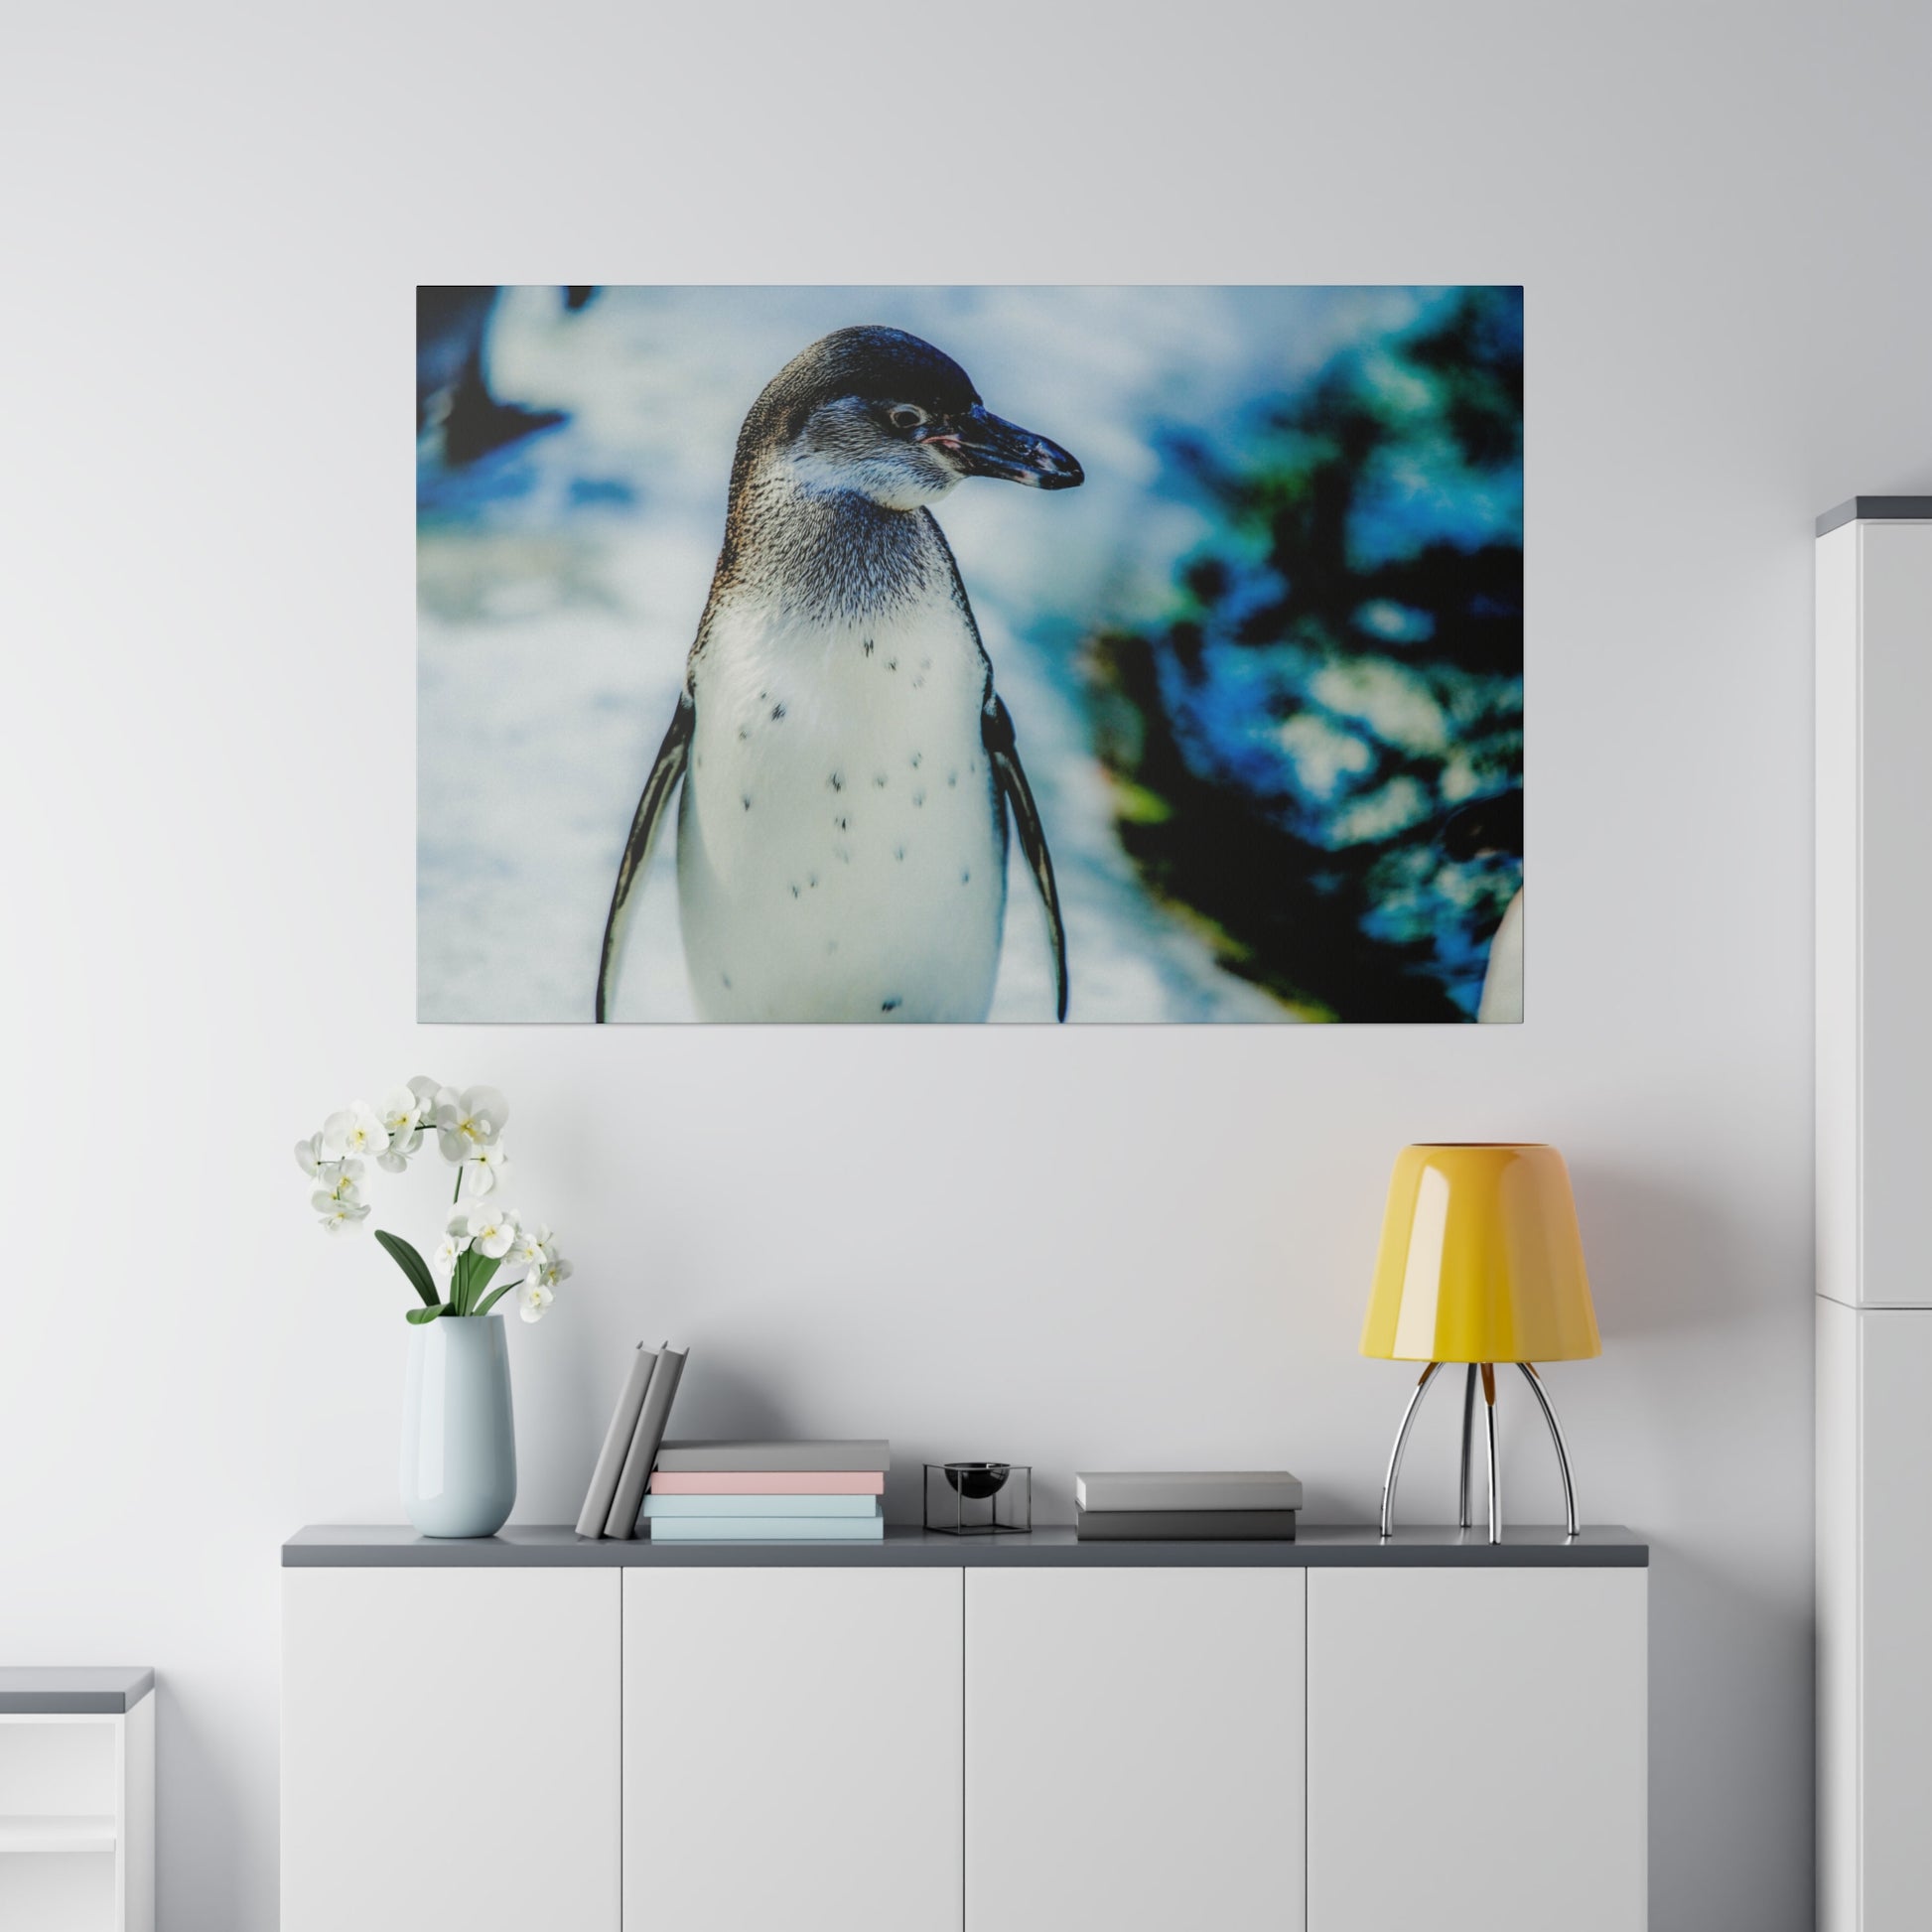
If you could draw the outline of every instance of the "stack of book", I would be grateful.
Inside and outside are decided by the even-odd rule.
[[[880,1542],[884,1537],[883,1496],[891,1449],[886,1441],[808,1442],[665,1442],[641,1504],[654,1542],[737,1541]]]
[[[1075,1475],[1077,1537],[1081,1540],[1293,1540],[1303,1496],[1303,1483],[1287,1471],[1234,1471],[1230,1472],[1110,1472]]]
[[[608,1430],[575,1530],[582,1537],[635,1538],[647,1481],[660,1449],[675,1393],[689,1352],[665,1345],[652,1352],[639,1343]]]

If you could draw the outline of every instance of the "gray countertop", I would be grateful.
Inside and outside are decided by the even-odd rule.
[[[1821,537],[1846,524],[1854,521],[1932,520],[1932,496],[1862,496],[1850,499],[1816,518],[1816,534]]]
[[[1621,1526],[1587,1527],[1573,1541],[1557,1526],[1510,1526],[1501,1545],[1490,1545],[1482,1529],[1402,1528],[1384,1545],[1373,1526],[1306,1526],[1295,1541],[1216,1542],[1079,1542],[1071,1527],[1041,1527],[1029,1534],[960,1537],[889,1525],[884,1543],[797,1543],[751,1541],[661,1544],[579,1538],[569,1526],[512,1526],[490,1538],[464,1540],[429,1539],[404,1526],[311,1526],[300,1531],[281,1548],[284,1568],[759,1567],[892,1568],[1354,1567],[1582,1568],[1648,1566],[1649,1547]]]
[[[123,1715],[153,1690],[155,1673],[149,1667],[0,1667],[0,1715]]]

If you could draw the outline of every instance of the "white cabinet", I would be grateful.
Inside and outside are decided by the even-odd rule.
[[[1932,709],[1932,521],[1859,518],[1831,530],[1817,543],[1816,606],[1817,1176],[1818,1292],[1850,1306],[1932,1306],[1932,1250],[1926,1239],[1926,1177],[1932,1171],[1932,998],[1927,997],[1927,961],[1932,958],[1932,761],[1924,744]],[[1932,519],[1932,499],[1924,499],[1918,515]],[[1888,499],[1899,510],[1918,499]]]
[[[620,1920],[621,1574],[614,1569],[342,1569],[285,1570],[282,1813],[282,1932],[618,1932]]]
[[[1917,1932],[1927,1923],[1932,1881],[1932,1670],[1927,1667],[1927,1632],[1932,1600],[1932,1309],[1852,1311],[1821,1297],[1818,1306],[1819,1483],[1818,1521],[1820,1918],[1827,1932]]]
[[[1514,1531],[1503,1548],[1445,1532],[1309,1528],[1284,1545],[1082,1545],[1064,1528],[994,1543],[896,1530],[874,1547],[584,1543],[563,1527],[518,1529],[463,1547],[384,1530],[306,1531],[285,1553],[282,1932],[1641,1932],[1644,1908],[1646,1551],[1621,1530]]]
[[[1932,1682],[1924,1641],[1932,1580],[1932,1248],[1926,1238],[1926,1178],[1932,1159],[1932,1013],[1925,968],[1932,941],[1932,761],[1924,748],[1932,704],[1932,498],[1863,498],[1821,521],[1816,553],[1817,787],[1817,1319],[1818,1895],[1821,1932],[1920,1932],[1932,1888]]]
[[[1066,1932],[1079,1926],[1138,1932],[1201,1926],[1223,1932],[1298,1932],[1303,1923],[1304,1647],[1305,1572],[1294,1569],[1067,1569],[970,1570],[966,1576],[966,1932]]]
[[[1646,1925],[1646,1571],[1495,1569],[1311,1570],[1308,1605],[1308,1932],[1388,1932],[1404,1926],[1457,1932],[1638,1932]]]
[[[961,1872],[961,1572],[956,1569],[747,1568],[632,1569],[623,1573],[623,1889],[626,1932],[959,1932]]]
[[[0,1927],[46,1932],[152,1932],[155,1925],[154,1833],[154,1698],[144,1691],[121,1711],[9,1710],[0,1699]],[[42,1705],[58,1700],[53,1693],[35,1692],[22,1701]],[[57,1673],[13,1672],[10,1678],[55,1677]]]

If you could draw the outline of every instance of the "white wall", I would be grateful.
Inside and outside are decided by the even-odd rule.
[[[1407,1374],[1354,1353],[1387,1164],[1418,1137],[1548,1137],[1573,1161],[1606,1342],[1603,1359],[1556,1372],[1587,1512],[1654,1539],[1653,1922],[1661,1932],[1781,1932],[1810,1922],[1809,593],[1812,513],[1851,492],[1932,488],[1925,21],[1901,7],[1214,7],[810,8],[748,16],[693,7],[48,7],[11,17],[0,74],[0,631],[6,638],[6,1313],[0,1321],[0,1659],[152,1661],[161,1671],[162,1913],[169,1932],[261,1932],[275,1917],[278,1541],[304,1520],[392,1520],[405,1298],[386,1261],[314,1234],[286,1148],[332,1103],[419,1070],[505,1087],[527,1181],[580,1265],[550,1323],[513,1334],[526,1520],[571,1514],[625,1343],[665,1332],[695,1345],[684,1425],[891,1433],[903,1468],[936,1451],[1032,1458],[1047,1516],[1066,1515],[1072,1465],[1290,1462],[1322,1519],[1366,1517]],[[1522,1030],[792,1032],[422,1029],[412,1024],[412,474],[404,425],[415,281],[591,280],[1501,280],[1529,287],[1532,1019]],[[1521,1405],[1508,1418],[1511,1506],[1548,1520],[1555,1483]],[[1444,1516],[1453,1402],[1411,1455],[1409,1511]]]

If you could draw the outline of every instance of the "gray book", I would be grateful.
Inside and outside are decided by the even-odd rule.
[[[617,1404],[576,1525],[576,1533],[586,1539],[603,1536],[657,1355],[639,1342]]]
[[[1228,1471],[1104,1472],[1074,1475],[1075,1503],[1089,1510],[1157,1510],[1233,1509],[1295,1510],[1304,1505],[1303,1483],[1286,1470]]]
[[[883,1440],[759,1442],[711,1440],[666,1442],[661,1446],[656,1466],[662,1473],[829,1472],[885,1472],[891,1468],[890,1443]]]
[[[620,1540],[634,1538],[648,1478],[659,1449],[688,1350],[673,1349],[666,1344],[658,1353],[621,1474],[606,1527],[606,1535]]]
[[[1077,1539],[1084,1541],[1194,1541],[1295,1540],[1296,1516],[1295,1510],[1243,1509],[1239,1510],[1082,1510],[1077,1513]]]

